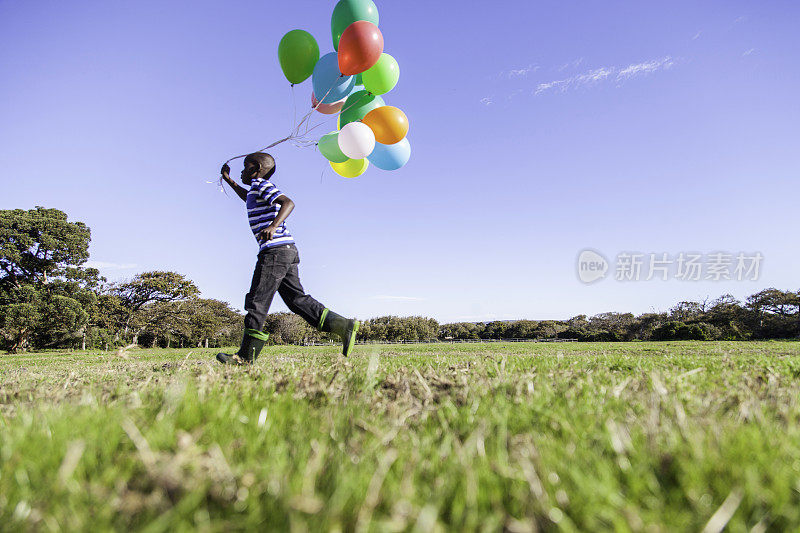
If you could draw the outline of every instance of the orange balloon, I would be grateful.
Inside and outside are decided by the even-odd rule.
[[[344,30],[339,42],[338,55],[339,71],[346,76],[359,74],[371,68],[380,58],[384,48],[384,40],[382,34],[376,25],[368,21],[360,20],[354,22]]]
[[[381,106],[369,112],[361,121],[370,127],[375,135],[376,141],[382,144],[387,145],[398,143],[406,137],[409,129],[409,125],[407,117],[403,111],[396,107],[392,106]]]

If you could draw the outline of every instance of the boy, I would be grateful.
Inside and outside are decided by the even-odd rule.
[[[304,292],[298,273],[299,255],[292,236],[286,227],[285,221],[296,205],[288,197],[282,194],[270,180],[277,169],[273,157],[265,153],[252,153],[245,158],[241,177],[243,184],[251,186],[248,190],[234,182],[230,176],[230,168],[226,163],[221,170],[222,177],[246,204],[250,226],[260,247],[250,290],[245,298],[245,331],[240,350],[234,355],[219,353],[216,357],[221,363],[243,365],[254,363],[268,338],[268,334],[262,331],[273,296],[277,291],[290,310],[297,314],[319,330],[338,334],[343,342],[343,355],[348,356],[352,351],[360,323],[356,320],[349,320],[333,312]]]

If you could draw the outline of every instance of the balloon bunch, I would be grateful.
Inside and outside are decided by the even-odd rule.
[[[407,137],[409,126],[408,119],[400,108],[386,105],[381,96],[392,90],[399,81],[399,65],[392,56],[384,52],[384,38],[378,27],[379,17],[377,8],[372,0],[340,0],[334,8],[331,21],[333,45],[336,51],[320,56],[319,47],[313,36],[304,30],[291,30],[281,39],[278,49],[279,61],[285,76],[292,85],[300,83],[311,77],[313,89],[311,96],[312,110],[299,124],[290,138],[300,137],[299,129],[314,111],[327,115],[338,115],[338,129],[320,138],[315,144],[337,174],[343,177],[352,178],[362,175],[371,163],[382,170],[398,170],[409,161],[411,149]]]

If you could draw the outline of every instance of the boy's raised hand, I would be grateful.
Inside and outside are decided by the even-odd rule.
[[[239,185],[230,178],[230,167],[226,162],[222,167],[220,171],[221,174],[220,183],[221,186],[223,179],[233,189],[242,201],[247,201],[247,190]]]

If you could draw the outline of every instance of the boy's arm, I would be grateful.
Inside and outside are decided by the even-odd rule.
[[[273,201],[276,203],[280,203],[281,207],[274,221],[266,228],[258,234],[266,241],[271,240],[275,232],[286,219],[293,210],[295,206],[294,201],[282,194]]]
[[[241,199],[246,202],[247,196],[247,190],[243,187],[234,182],[230,177],[230,168],[227,163],[222,166],[221,172],[221,176]]]

